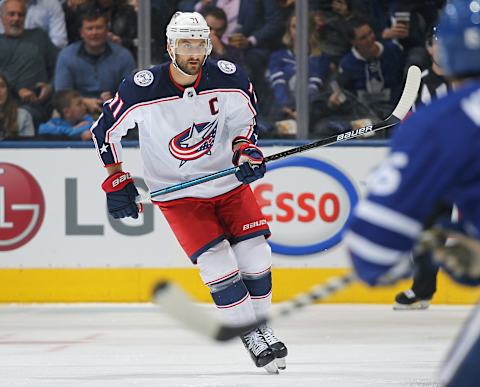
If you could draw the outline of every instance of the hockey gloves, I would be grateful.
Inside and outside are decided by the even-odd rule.
[[[232,162],[234,165],[239,167],[235,174],[238,180],[244,184],[248,184],[263,177],[266,171],[266,166],[264,160],[263,154],[259,148],[253,144],[249,143],[245,143],[235,150],[233,155]]]
[[[129,173],[125,172],[116,172],[107,178],[102,184],[102,188],[106,193],[108,210],[111,216],[117,219],[127,217],[138,218],[138,213],[142,212],[143,206],[138,208],[135,200],[138,195],[138,192]]]
[[[428,231],[440,242],[433,245],[433,253],[435,262],[439,264],[454,280],[464,285],[472,286],[476,286],[480,284],[480,241],[472,238],[464,233],[457,230],[445,230],[432,228],[434,229]],[[448,237],[448,243],[444,242]]]

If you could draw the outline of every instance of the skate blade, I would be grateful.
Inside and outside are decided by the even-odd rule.
[[[428,301],[421,301],[408,305],[407,305],[396,303],[393,305],[393,309],[396,310],[424,310],[428,308],[430,304]]]
[[[266,373],[273,374],[279,374],[279,371],[278,366],[277,366],[275,361],[273,361],[264,366],[262,367],[268,372]]]
[[[287,369],[286,368],[286,358],[284,357],[282,358],[276,358],[275,361],[274,361],[278,368],[278,369],[283,370]]]

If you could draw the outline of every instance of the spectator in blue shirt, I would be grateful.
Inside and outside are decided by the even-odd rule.
[[[93,123],[93,117],[87,114],[87,109],[79,92],[74,90],[64,90],[57,92],[54,96],[53,103],[55,110],[59,113],[60,117],[51,118],[48,122],[44,123],[39,126],[39,135],[50,135],[57,136],[61,138],[67,138],[80,139],[85,141],[91,139],[91,135],[90,128]]]
[[[108,23],[107,16],[97,11],[91,11],[82,15],[82,20],[80,33],[82,40],[69,45],[60,52],[56,65],[54,85],[56,91],[68,89],[79,90],[90,113],[99,113],[103,102],[111,98],[121,81],[136,68],[136,63],[130,51],[119,45],[108,41]]]
[[[383,120],[393,109],[400,95],[403,81],[404,58],[402,49],[396,44],[392,42],[381,43],[376,40],[373,30],[366,20],[356,16],[350,21],[348,30],[349,38],[353,46],[350,52],[341,59],[338,72],[338,81],[341,87],[351,93],[362,103],[368,106]],[[339,97],[342,93],[335,91],[330,98],[330,106],[339,107],[342,103]]]
[[[283,37],[283,42],[286,48],[273,52],[270,58],[269,65],[270,82],[273,90],[275,103],[273,117],[275,119],[296,119],[297,114],[295,108],[295,90],[296,56],[295,52],[296,26],[296,18],[294,14],[288,18],[287,30]],[[326,54],[321,52],[318,37],[314,29],[314,23],[313,18],[311,15],[309,26],[309,73],[308,84],[310,105],[310,113],[314,113],[312,106],[326,82],[330,72],[331,58]]]

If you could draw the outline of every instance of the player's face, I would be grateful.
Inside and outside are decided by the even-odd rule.
[[[24,32],[24,26],[26,11],[25,5],[19,1],[9,1],[3,5],[2,15],[1,19],[4,27],[5,35],[14,37],[19,36]]]
[[[181,70],[190,75],[194,75],[198,74],[203,63],[207,52],[207,41],[204,39],[178,39],[175,49],[175,56],[177,64]]]

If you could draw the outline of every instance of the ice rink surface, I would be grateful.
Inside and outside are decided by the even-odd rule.
[[[88,386],[237,387],[243,386],[260,387],[416,387],[439,386],[435,382],[436,371],[447,350],[472,307],[460,306],[433,306],[427,311],[393,311],[390,305],[319,305],[310,307],[294,316],[277,322],[274,326],[277,335],[284,340],[289,349],[287,370],[278,375],[269,375],[262,369],[256,369],[239,339],[225,344],[217,343],[186,330],[155,306],[147,304],[49,304],[45,305],[0,305],[0,386],[24,386],[45,387]],[[209,311],[216,312],[213,307],[205,306]]]

